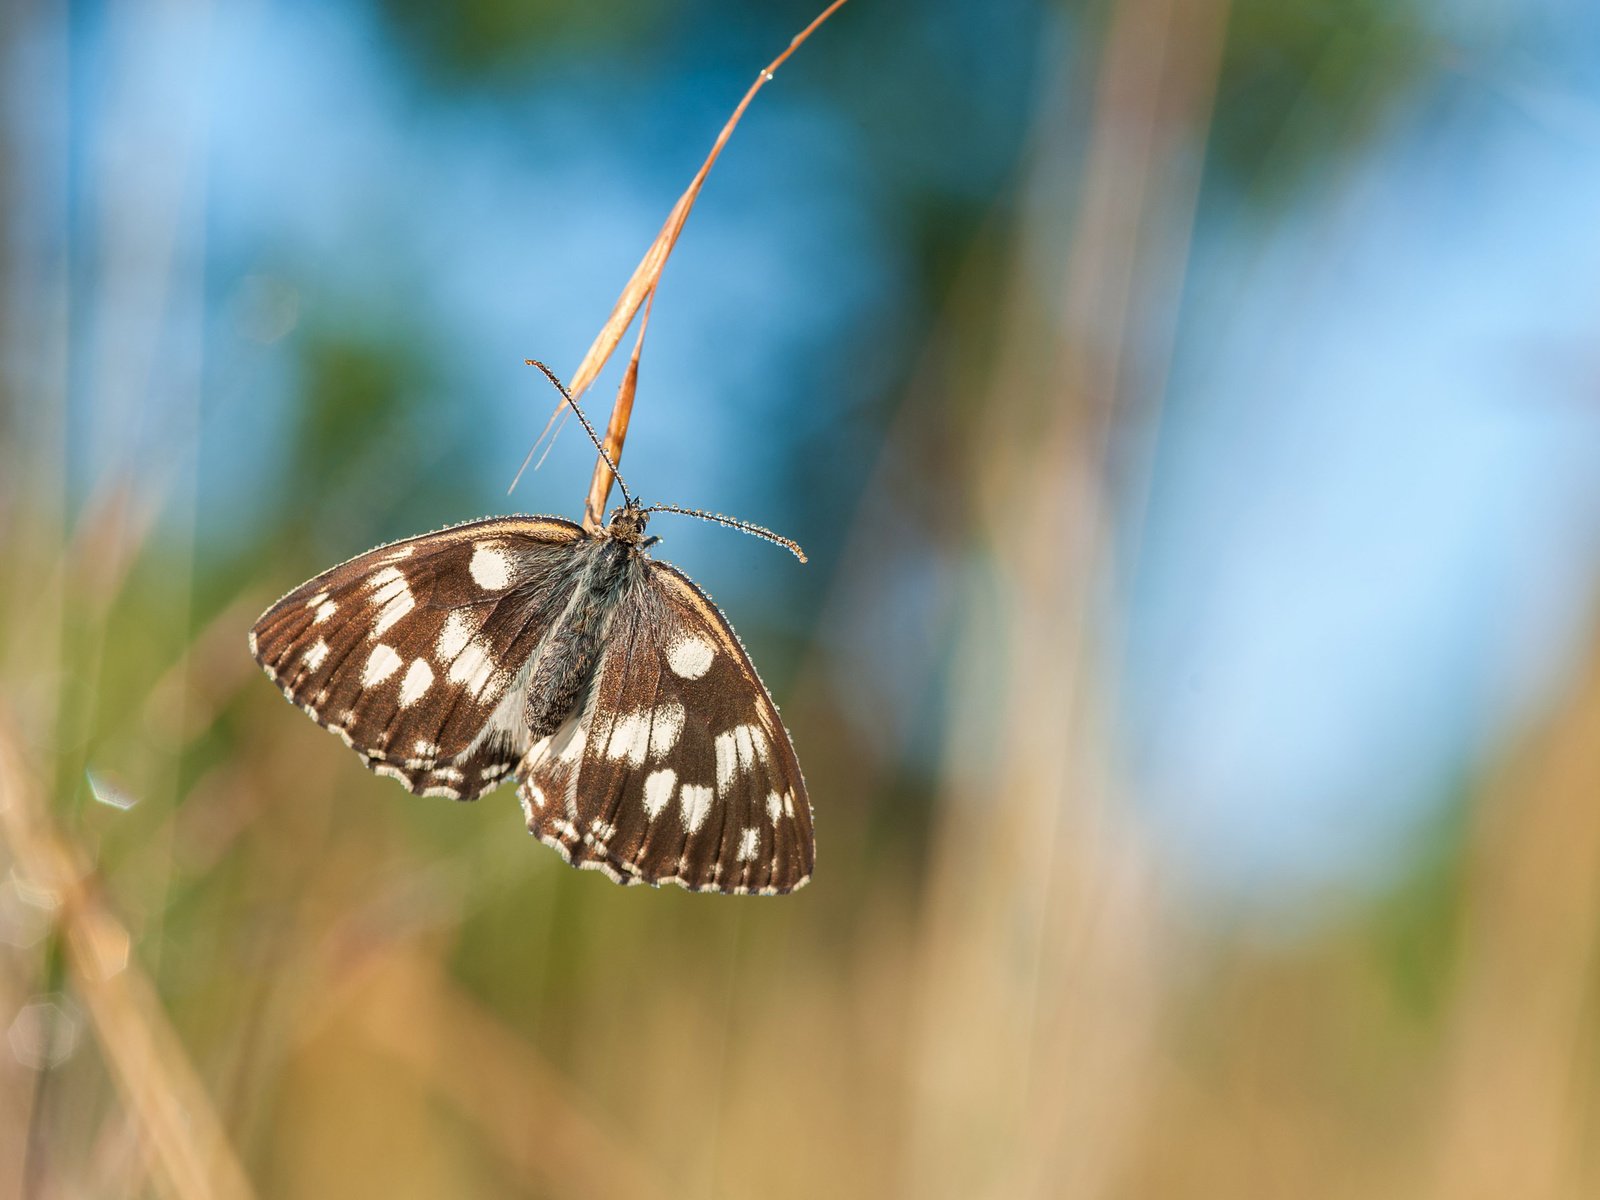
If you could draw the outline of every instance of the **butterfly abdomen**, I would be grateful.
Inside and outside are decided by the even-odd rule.
[[[554,733],[573,710],[593,670],[603,644],[611,614],[616,611],[621,598],[635,582],[635,573],[643,567],[633,546],[607,540],[597,540],[582,552],[586,557],[570,601],[541,644],[536,656],[527,693],[526,719],[531,736],[536,740]]]

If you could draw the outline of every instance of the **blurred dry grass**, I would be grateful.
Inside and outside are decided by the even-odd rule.
[[[1095,757],[1093,701],[1030,684],[1026,702],[1085,711],[1075,744],[1011,719],[1002,785],[979,783],[995,764],[969,746],[952,751],[934,861],[926,879],[893,868],[850,878],[867,856],[846,813],[823,825],[833,877],[782,905],[736,905],[605,888],[531,852],[498,800],[467,810],[415,803],[357,772],[332,739],[307,737],[245,667],[234,636],[201,635],[185,656],[183,724],[146,723],[145,772],[122,781],[137,796],[164,771],[158,760],[228,718],[239,736],[234,757],[199,774],[170,813],[144,801],[126,813],[85,802],[79,787],[42,806],[50,755],[8,731],[0,767],[7,937],[0,980],[8,1014],[40,994],[63,994],[88,1014],[78,1053],[44,1073],[9,1059],[0,1075],[0,1189],[14,1195],[473,1194],[576,1195],[1591,1196],[1597,1186],[1593,952],[1600,872],[1600,662],[1591,662],[1570,701],[1484,784],[1461,858],[1417,904],[1435,917],[1399,934],[1382,906],[1357,911],[1296,945],[1191,928],[1167,911],[1149,859]],[[960,687],[981,695],[989,646],[1035,655],[1054,612],[1040,597],[1070,571],[1030,556],[1016,565],[1040,592],[980,624]]]
[[[1091,96],[1062,95],[1036,131],[1041,173],[1075,162],[1068,130],[1092,114],[1071,236],[1037,213],[1003,257],[1009,307],[992,363],[957,364],[980,398],[950,492],[956,552],[981,565],[981,595],[966,598],[929,861],[874,845],[851,779],[851,740],[812,671],[786,708],[800,745],[815,753],[821,871],[807,891],[773,904],[621,890],[568,870],[524,837],[504,794],[469,809],[406,797],[287,711],[249,665],[242,633],[273,585],[251,578],[197,630],[189,620],[192,563],[148,533],[160,488],[111,486],[69,535],[49,502],[0,511],[10,568],[0,586],[6,707],[0,716],[1,998],[8,1018],[48,996],[78,1040],[14,1022],[0,1073],[0,1192],[9,1195],[1065,1196],[1582,1197],[1600,1192],[1593,952],[1600,902],[1600,658],[1564,706],[1474,794],[1464,843],[1418,874],[1413,895],[1356,906],[1294,943],[1187,922],[1125,801],[1107,749],[1108,696],[1095,649],[1110,633],[1107,442],[1114,421],[1160,397],[1162,356],[1128,344],[1131,316],[1172,305],[1189,229],[1226,5],[1127,0],[1114,6]],[[9,456],[13,495],[60,496],[62,459]],[[865,517],[839,588],[871,595],[879,546]],[[84,773],[111,769],[133,808],[96,804]],[[953,308],[988,304],[993,278],[981,263]],[[899,429],[913,438],[924,415],[908,404]]]

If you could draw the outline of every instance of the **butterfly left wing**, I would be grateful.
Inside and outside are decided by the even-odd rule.
[[[504,781],[531,743],[523,715],[528,661],[571,591],[573,547],[584,536],[580,526],[558,518],[514,517],[472,522],[377,548],[323,573],[291,592],[265,612],[250,632],[251,652],[288,698],[359,753],[369,769],[398,779],[413,792],[470,800]]]
[[[518,770],[520,795],[531,831],[577,866],[598,869],[619,883],[675,884],[693,890],[779,895],[806,883],[815,861],[811,809],[795,752],[773,702],[733,631],[716,606],[683,575],[667,565],[641,559],[641,567],[613,610],[600,659],[576,711],[560,729],[534,746]]]

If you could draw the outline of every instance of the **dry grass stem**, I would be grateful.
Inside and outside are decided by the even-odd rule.
[[[787,48],[760,71],[717,137],[705,161],[675,205],[618,298],[610,314],[567,384],[573,397],[580,397],[604,368],[642,304],[653,297],[662,272],[709,172],[756,94],[773,78],[776,71],[846,0],[835,0],[791,40]],[[632,387],[625,381],[626,403],[620,390],[605,440],[614,460],[620,456],[632,403]],[[602,511],[610,485],[610,473],[602,457],[598,459],[586,505],[585,524],[592,528],[591,515]],[[629,373],[636,376],[637,352]],[[565,405],[557,405],[551,419],[559,415]]]
[[[620,467],[620,460],[636,392],[639,363],[654,298],[653,289],[647,298],[639,326],[635,344],[609,421],[604,441],[604,447],[613,464]],[[614,477],[602,454],[593,475],[586,500],[583,524],[592,532],[603,526],[605,506]]]

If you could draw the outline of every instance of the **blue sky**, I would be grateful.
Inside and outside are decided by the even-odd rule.
[[[1600,536],[1600,356],[1596,356],[1600,261],[1600,41],[1588,43],[1587,75],[1534,59],[1536,25],[1425,80],[1362,153],[1268,226],[1216,204],[1202,227],[1182,321],[1178,364],[1158,434],[1149,509],[1127,531],[1134,599],[1128,646],[1129,734],[1142,794],[1173,843],[1202,875],[1227,887],[1339,887],[1382,880],[1416,846],[1476,769],[1487,764],[1560,688],[1590,637]],[[1554,90],[1528,94],[1515,80],[1561,78]]]

